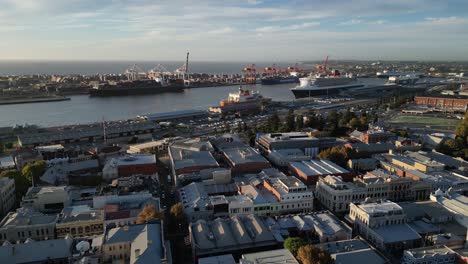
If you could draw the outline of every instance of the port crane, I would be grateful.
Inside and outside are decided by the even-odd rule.
[[[247,84],[254,84],[256,83],[257,71],[255,64],[251,64],[243,69],[244,76]]]
[[[139,66],[136,64],[125,70],[124,74],[125,74],[128,80],[136,80],[140,79],[140,76],[146,76],[146,74],[144,70]]]
[[[327,69],[328,61],[329,57],[328,54],[323,62],[323,64],[321,65],[316,66],[316,69],[321,73],[326,73]]]

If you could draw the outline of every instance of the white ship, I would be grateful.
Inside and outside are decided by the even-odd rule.
[[[325,95],[336,94],[348,89],[361,88],[365,86],[365,84],[361,83],[354,76],[348,75],[342,76],[338,71],[334,71],[334,73],[328,76],[319,75],[300,78],[300,85],[295,87],[291,89],[296,98],[302,98],[318,96]]]

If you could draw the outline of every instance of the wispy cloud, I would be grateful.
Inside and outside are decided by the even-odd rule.
[[[345,26],[355,25],[363,23],[362,22],[362,20],[358,19],[350,19],[352,20],[348,20],[343,22],[338,23],[338,25]]]

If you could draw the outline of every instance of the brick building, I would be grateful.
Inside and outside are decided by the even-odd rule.
[[[437,108],[446,111],[466,111],[468,108],[468,97],[466,96],[455,97],[439,96],[416,96],[414,100],[417,105],[421,105],[426,106]]]

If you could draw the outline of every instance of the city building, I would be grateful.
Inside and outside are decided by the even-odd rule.
[[[367,192],[365,188],[357,186],[352,183],[348,182],[344,182],[340,177],[334,176],[327,176],[325,177],[321,177],[317,183],[315,191],[315,196],[321,203],[324,207],[334,212],[347,212],[349,209],[349,203],[359,201],[364,201],[367,196]]]
[[[110,203],[105,205],[103,210],[104,212],[104,227],[120,227],[122,226],[136,224],[136,220],[140,212],[148,205],[154,206],[157,211],[161,211],[159,198],[152,197],[146,200],[139,202],[128,202]]]
[[[156,221],[153,223],[126,226],[113,228],[108,230],[102,240],[102,258],[103,262],[117,262],[134,264],[141,263],[155,263],[168,264],[172,263],[169,244],[164,239],[163,225],[160,221]]]
[[[21,147],[35,147],[43,145],[66,144],[84,142],[92,142],[107,141],[108,143],[128,140],[133,137],[137,137],[143,139],[152,139],[152,134],[158,127],[155,123],[148,121],[138,122],[130,121],[123,123],[114,123],[106,124],[104,128],[101,123],[91,124],[76,126],[72,129],[66,130],[46,131],[42,132],[30,133],[18,135],[18,142]],[[106,138],[104,138],[104,129],[105,132]]]
[[[198,264],[237,264],[232,254],[225,254],[227,255],[222,255],[209,257],[199,258],[198,260]]]
[[[79,175],[84,176],[84,174],[91,173],[98,174],[96,173],[100,171],[98,159],[92,159],[90,155],[86,157],[78,158],[71,158],[53,159],[47,161],[47,169],[45,173],[40,177],[40,180],[46,183],[54,185],[57,184],[69,184],[68,177],[72,175]]]
[[[58,218],[56,225],[56,234],[57,238],[64,238],[69,234],[76,238],[91,237],[103,234],[104,230],[104,226],[103,224],[104,218],[102,210],[98,210],[92,209],[87,206],[75,206],[64,208]]]
[[[281,263],[296,264],[300,264],[288,249],[275,249],[277,250],[272,250],[253,253],[246,254],[242,254],[240,261],[239,259],[239,264],[252,264],[275,263]]]
[[[13,244],[9,242],[5,242],[0,248],[0,259],[2,263],[28,264],[31,263],[68,263],[73,251],[73,247],[74,241],[72,237],[68,236],[66,238],[60,239],[53,239],[38,241],[30,239],[23,243],[19,243]]]
[[[174,176],[176,184],[179,182],[178,175],[183,174],[189,174],[199,172],[205,169],[212,169],[219,168],[219,164],[213,156],[214,149],[212,145],[208,140],[201,138],[197,139],[184,139],[173,143],[168,147],[168,152],[171,164],[172,174]]]
[[[19,150],[14,154],[14,159],[16,166],[16,168],[20,171],[28,164],[39,160],[43,160],[43,158],[41,154],[36,150],[35,150],[28,148],[23,148]]]
[[[147,191],[141,191],[143,192],[123,194],[121,195],[118,193],[112,193],[108,194],[106,193],[98,195],[92,197],[92,209],[102,209],[108,204],[112,204],[135,203],[139,203],[147,201],[153,197],[151,193]]]
[[[376,249],[371,246],[364,240],[358,237],[354,239],[343,240],[334,242],[322,243],[313,246],[319,247],[327,251],[331,256],[335,263],[346,264],[364,263],[381,264],[386,264],[391,262],[380,254]]]
[[[254,149],[247,146],[242,147],[232,148],[226,148],[222,149],[222,153],[224,158],[228,164],[231,169],[231,174],[236,175],[250,173],[260,173],[263,169],[271,167],[270,163],[261,155]]]
[[[367,131],[360,134],[360,141],[367,144],[383,142],[386,142],[390,140],[394,135],[393,133],[386,131],[382,130],[384,129],[374,130],[373,129]]]
[[[122,157],[118,157],[110,159],[104,166],[103,171],[103,180],[111,180],[120,177],[125,177],[138,174],[147,175],[155,175],[157,172],[156,159],[155,155],[151,154],[136,154]]]
[[[55,214],[43,214],[31,209],[21,208],[14,212],[9,212],[0,223],[0,242],[9,241],[13,243],[17,241],[24,241],[28,239],[39,240],[51,239],[55,238],[55,226],[59,216]]]
[[[343,180],[348,181],[352,181],[353,175],[351,172],[328,160],[308,160],[310,161],[291,162],[288,167],[290,172],[294,175],[300,179],[307,185],[315,185],[319,178],[319,177],[324,176],[330,175],[335,176],[340,176]]]
[[[348,165],[352,170],[357,171],[368,171],[376,169],[379,163],[378,160],[377,160],[373,158],[364,158],[360,159],[351,159],[348,161]]]
[[[0,172],[5,170],[9,170],[17,168],[14,160],[12,156],[6,156],[4,157],[0,157]]]
[[[454,219],[461,225],[468,228],[468,198],[461,194],[457,193],[453,193],[449,190],[445,191],[438,190],[432,193],[430,197],[431,201],[434,201],[442,205],[454,215]]]
[[[370,157],[374,154],[384,153],[388,153],[391,149],[392,150],[396,149],[396,146],[394,144],[387,142],[384,142],[380,143],[368,143],[370,144],[362,143],[348,143],[344,145],[347,148],[349,148],[355,151],[362,157]]]
[[[443,164],[447,167],[445,168],[450,168],[457,169],[463,171],[467,171],[468,169],[468,161],[465,161],[461,158],[457,158],[446,155],[436,151],[419,151],[415,152],[407,151],[409,152],[405,152],[405,155],[421,162],[423,162],[427,163],[431,161],[435,161]]]
[[[443,245],[436,245],[438,246],[433,246],[417,248],[413,249],[405,250],[401,263],[404,264],[414,264],[433,263],[437,263],[456,264],[458,260],[458,254],[453,250]]]
[[[145,152],[149,152],[153,151],[158,152],[163,152],[167,151],[169,146],[171,142],[181,139],[180,137],[176,137],[172,138],[165,138],[160,140],[147,142],[138,144],[130,145],[129,146],[129,150],[128,148],[127,153],[132,154],[139,154]]]
[[[416,105],[427,106],[439,111],[444,111],[463,112],[467,111],[468,107],[468,96],[457,96],[459,97],[438,95],[436,96],[415,96],[414,101]]]
[[[320,146],[320,139],[312,136],[308,133],[304,132],[291,132],[289,133],[273,133],[261,134],[256,141],[257,144],[262,152],[268,153],[274,150],[287,149],[299,149],[303,151],[307,156],[316,157],[318,153]]]
[[[16,201],[16,199],[15,180],[13,179],[7,178],[5,177],[0,179],[0,215],[2,216],[9,212],[14,206]]]
[[[350,203],[350,213],[345,217],[349,222],[353,224],[354,231],[372,244],[377,248],[382,251],[389,254],[401,254],[403,250],[420,246],[422,243],[422,237],[406,223],[407,219],[402,207],[395,203],[390,201],[378,201],[380,202],[362,203]]]
[[[243,216],[235,216],[231,218],[225,219],[218,218],[212,221],[199,220],[189,225],[190,239],[194,260],[203,257],[228,254],[255,252],[272,249],[278,246],[282,242],[277,240],[272,232],[258,216],[249,215]]]
[[[64,207],[69,206],[71,202],[70,197],[71,189],[66,186],[46,186],[42,187],[30,187],[24,197],[21,203],[21,207],[30,207],[44,213],[59,213]]]
[[[272,151],[270,151],[267,155],[267,159],[274,165],[281,168],[286,168],[289,166],[290,162],[301,161],[306,161],[311,159],[313,157],[305,155],[303,151],[300,149],[276,149]]]

